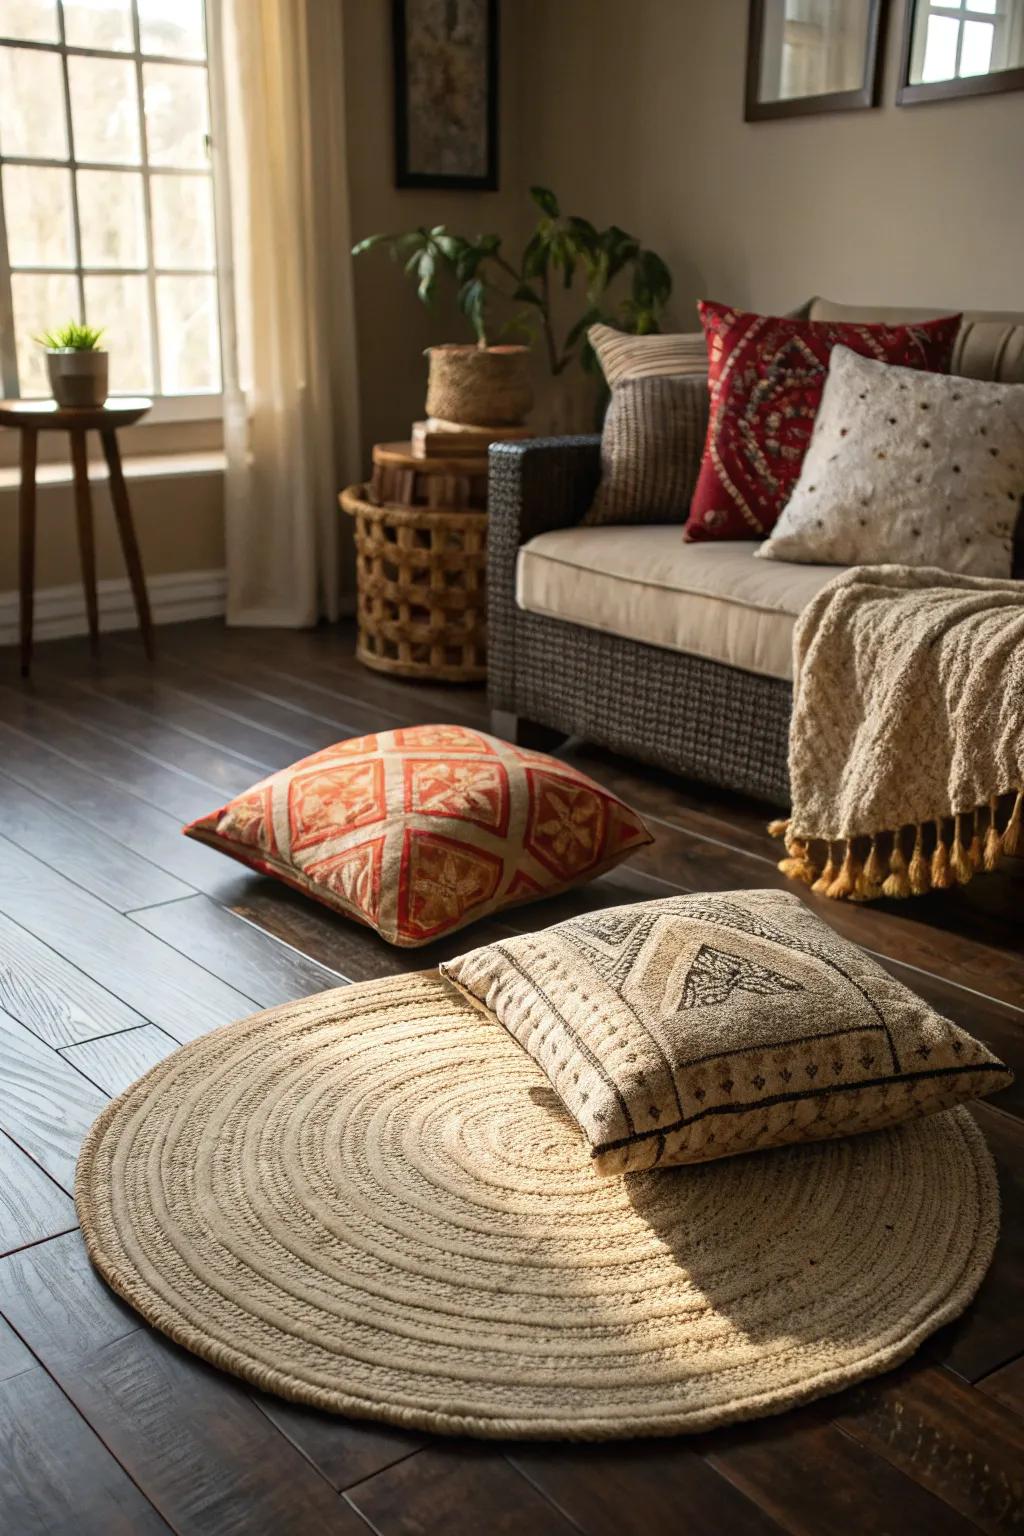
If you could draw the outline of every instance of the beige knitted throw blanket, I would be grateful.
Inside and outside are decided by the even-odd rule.
[[[915,895],[969,881],[977,870],[993,870],[1003,853],[1024,855],[1022,808],[1024,777],[1024,583],[957,576],[931,568],[857,567],[838,574],[802,611],[794,635],[795,683],[789,754],[792,806],[789,821],[772,823],[770,831],[785,838],[787,854],[779,869],[831,898],[860,900]]]

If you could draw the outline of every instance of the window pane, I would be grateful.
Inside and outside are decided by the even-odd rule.
[[[942,81],[954,78],[956,73],[956,52],[960,22],[956,19],[932,14],[928,19],[925,53],[921,76],[922,82]]]
[[[139,0],[140,37],[143,52],[186,58],[205,58],[205,41],[202,0]]]
[[[154,262],[157,267],[173,267],[212,268],[214,264],[214,236],[211,180],[204,176],[155,175],[151,179],[151,190],[154,246]]]
[[[961,77],[975,76],[987,74],[990,68],[994,34],[994,27],[991,23],[970,21],[965,21],[959,73]]]
[[[64,170],[8,165],[2,171],[4,205],[10,262],[14,266],[74,267],[75,263],[70,173]]]
[[[185,167],[207,167],[206,137],[209,131],[206,71],[200,67],[145,63],[143,67],[143,84],[149,160],[155,165]]]
[[[59,327],[71,319],[80,319],[77,280],[70,274],[45,275],[16,273],[12,275],[12,293],[16,347],[20,391],[23,396],[49,397],[50,392],[46,369],[44,350],[33,339],[37,334]]]
[[[56,9],[56,0],[4,0],[0,9],[0,35],[31,41],[54,42],[59,38]]]
[[[163,393],[180,394],[220,390],[221,385],[215,278],[201,276],[161,276],[156,279]]]
[[[64,0],[65,37],[68,44],[83,47],[131,51],[133,47],[130,0]]]
[[[68,154],[63,97],[63,82],[60,58],[57,54],[34,50],[2,47],[0,51],[0,153],[10,156],[64,159]]]
[[[105,328],[103,343],[110,353],[110,390],[118,393],[147,392],[153,389],[147,285],[145,276],[110,276],[87,274],[85,280],[86,317],[89,324]]]
[[[85,170],[77,173],[77,182],[83,265],[87,267],[146,267],[145,219],[142,175],[137,172]]]
[[[140,159],[135,65],[129,61],[73,56],[69,56],[68,62],[72,107],[72,121],[76,158],[80,160],[136,165]]]
[[[996,14],[997,10],[997,0],[970,0],[966,8],[969,11],[992,14]]]

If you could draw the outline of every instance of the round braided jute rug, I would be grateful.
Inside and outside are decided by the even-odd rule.
[[[76,1198],[91,1259],[111,1286],[149,1321],[188,1349],[259,1387],[323,1409],[434,1431],[481,1436],[595,1439],[689,1431],[781,1410],[893,1366],[970,1301],[992,1256],[999,1214],[994,1168],[977,1126],[962,1108],[875,1134],[618,1178],[593,1174],[581,1138],[536,1066],[514,1041],[436,976],[421,974],[344,987],[243,1021],[201,1038],[162,1062],[106,1109],[90,1132],[79,1161]]]

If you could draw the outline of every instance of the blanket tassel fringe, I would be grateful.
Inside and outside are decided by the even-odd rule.
[[[987,805],[915,825],[864,836],[824,841],[792,836],[790,820],[772,821],[767,828],[772,836],[784,839],[787,855],[777,866],[786,877],[804,882],[815,892],[837,900],[869,901],[884,897],[901,899],[968,883],[978,871],[993,872],[1003,856],[1024,857],[1024,787],[1003,796],[992,796]]]

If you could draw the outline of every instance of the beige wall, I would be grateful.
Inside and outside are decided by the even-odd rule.
[[[547,177],[599,219],[623,223],[666,256],[676,278],[675,322],[688,328],[695,299],[705,296],[766,309],[789,309],[817,291],[842,301],[1024,309],[1024,92],[903,108],[893,106],[903,3],[891,6],[883,104],[880,109],[752,124],[742,122],[748,3],[735,0],[521,0],[534,70],[527,100],[524,154],[527,178]]]

